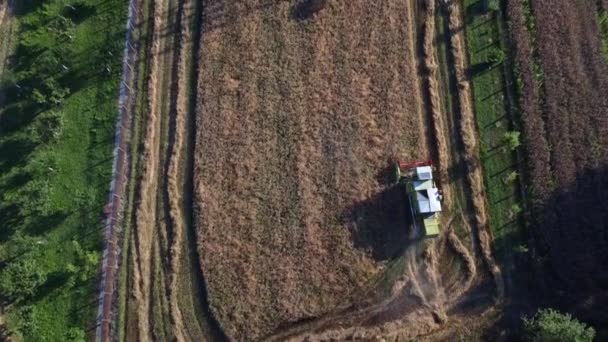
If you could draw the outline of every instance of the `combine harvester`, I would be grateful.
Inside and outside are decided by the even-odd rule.
[[[433,171],[432,162],[429,161],[425,162],[416,162],[410,163],[396,162],[396,179],[398,184],[404,184],[409,201],[415,228],[421,225],[424,237],[434,237],[440,234],[439,225],[439,219],[442,208],[441,205],[442,196],[441,191],[437,188],[433,178]]]

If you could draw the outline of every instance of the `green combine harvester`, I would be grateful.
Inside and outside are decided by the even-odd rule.
[[[440,232],[439,221],[440,214],[442,210],[441,205],[442,196],[441,191],[437,188],[433,178],[433,169],[431,161],[419,162],[408,163],[398,162],[396,165],[396,179],[398,184],[404,184],[409,201],[413,220],[416,227],[421,226],[424,237],[433,237],[438,236]]]

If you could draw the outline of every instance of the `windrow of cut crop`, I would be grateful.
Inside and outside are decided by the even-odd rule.
[[[446,233],[447,244],[464,262],[466,276],[464,283],[454,284],[454,286],[449,289],[450,298],[458,298],[462,293],[470,288],[477,274],[477,268],[475,260],[470,251],[462,243],[456,234],[455,229],[456,222],[451,222],[453,223],[447,226],[447,235]],[[466,219],[453,220],[455,221],[466,225]]]
[[[424,3],[423,36],[423,61],[426,72],[425,78],[428,88],[428,95],[429,109],[432,117],[437,158],[438,158],[439,181],[444,193],[444,205],[449,208],[452,206],[452,199],[451,188],[448,176],[449,159],[450,155],[446,138],[446,131],[440,96],[440,79],[437,52],[437,33],[435,25],[436,19],[436,0],[429,0]]]
[[[167,171],[167,198],[169,206],[168,226],[171,234],[169,256],[170,264],[167,285],[167,289],[170,305],[171,319],[173,323],[176,341],[185,341],[185,334],[183,317],[179,304],[179,281],[181,272],[190,272],[199,270],[182,270],[182,248],[187,227],[187,221],[184,212],[184,174],[183,169],[185,158],[185,149],[187,128],[186,123],[189,113],[189,90],[186,88],[190,85],[188,71],[188,61],[192,48],[191,16],[193,15],[193,2],[188,0],[180,0],[178,7],[179,21],[175,44],[176,49],[176,58],[173,72],[172,89],[172,101],[170,111],[171,120],[169,165]]]
[[[450,35],[450,45],[457,87],[460,119],[459,126],[465,154],[464,159],[467,183],[469,190],[468,196],[470,197],[474,213],[474,220],[477,230],[477,237],[484,260],[493,276],[496,286],[498,300],[504,296],[504,284],[501,271],[493,258],[491,244],[491,232],[489,228],[483,178],[479,154],[479,147],[476,124],[473,109],[471,88],[466,72],[468,66],[463,33],[462,11],[460,2],[452,1],[448,7],[448,31]]]
[[[172,100],[170,112],[173,122],[170,132],[172,145],[170,151],[166,185],[167,199],[169,206],[168,228],[171,234],[169,255],[170,265],[168,274],[167,289],[170,305],[170,312],[176,341],[185,341],[184,323],[178,300],[180,286],[178,282],[181,263],[182,249],[186,227],[186,222],[183,210],[184,197],[182,183],[183,179],[182,164],[184,160],[185,136],[189,94],[187,90],[188,84],[187,68],[188,56],[192,48],[192,39],[189,18],[192,14],[192,2],[187,0],[181,0],[178,5],[179,25],[179,31],[176,43],[177,48],[175,61]]]
[[[582,178],[589,169],[603,169],[608,161],[608,72],[608,67],[602,55],[600,34],[597,19],[597,9],[592,1],[557,1],[550,4],[536,1],[532,3],[536,22],[538,52],[545,82],[545,101],[542,115],[546,123],[547,139],[550,146],[550,165],[555,178],[554,191],[548,194],[551,200],[543,204],[541,233],[552,262],[553,269],[562,281],[581,290],[594,287],[588,283],[588,279],[597,273],[596,265],[601,264],[602,256],[608,248],[605,241],[593,237],[600,229],[598,225],[581,221],[581,215],[586,209],[582,206],[578,212],[570,210],[573,204],[582,201],[601,201],[593,191],[583,194],[572,192],[563,192],[559,189],[572,187],[581,188],[594,183],[597,179]]]
[[[134,298],[134,303],[137,307],[137,319],[138,338],[142,341],[152,340],[151,331],[149,324],[150,316],[151,278],[153,234],[156,223],[156,203],[157,199],[156,192],[158,182],[160,119],[158,100],[160,96],[158,92],[158,80],[160,76],[160,42],[162,34],[163,18],[162,0],[153,0],[152,5],[152,16],[153,34],[152,41],[149,47],[149,73],[147,83],[147,89],[148,97],[145,110],[146,126],[144,136],[143,149],[141,157],[142,163],[141,179],[139,181],[139,197],[135,217],[135,222],[133,238],[131,245],[133,280],[132,294]]]

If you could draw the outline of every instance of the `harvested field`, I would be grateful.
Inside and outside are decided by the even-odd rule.
[[[598,22],[598,9],[593,1],[555,1],[550,4],[540,1],[521,1],[509,1],[509,14],[518,70],[521,79],[520,96],[524,142],[527,154],[528,192],[530,196],[533,231],[537,249],[536,260],[548,258],[544,275],[548,289],[568,289],[571,304],[585,300],[606,289],[604,273],[600,269],[608,260],[608,241],[602,237],[606,226],[606,179],[605,170],[608,159],[608,66],[602,55],[602,45]],[[585,308],[579,307],[584,312],[596,306],[590,305]],[[596,298],[598,304],[603,302]]]
[[[441,113],[438,91],[434,1],[423,8],[428,18],[422,27],[412,19],[420,15],[409,1],[392,0],[378,3],[331,1],[327,7],[306,20],[292,16],[289,2],[263,4],[253,1],[236,3],[214,2],[205,5],[198,94],[195,187],[196,216],[199,252],[210,301],[210,308],[229,338],[313,339],[388,336],[396,330],[401,338],[413,338],[441,326],[448,309],[458,305],[467,296],[491,297],[487,285],[489,267],[502,294],[500,272],[493,261],[486,219],[483,187],[468,83],[464,73],[467,67],[461,32],[453,25],[453,51],[462,91],[457,94],[463,105],[457,126],[447,128],[448,113]],[[471,178],[459,186],[474,196],[472,203],[455,203],[456,216],[464,209],[467,217],[458,223],[463,240],[454,233],[428,244],[419,241],[405,222],[410,219],[402,191],[388,183],[391,159],[418,160],[437,157],[441,180],[450,194],[447,173],[456,169],[452,153],[463,155]],[[468,138],[466,150],[450,150],[446,133]],[[452,24],[460,25],[460,8],[452,11]],[[448,226],[451,208],[448,204],[444,223]],[[452,194],[445,203],[460,202]],[[477,219],[469,222],[469,208]],[[423,83],[419,70],[427,73]],[[455,271],[445,266],[459,264]],[[446,288],[459,295],[447,295]]]
[[[338,305],[349,302],[349,295],[364,285],[380,272],[385,261],[402,250],[405,239],[405,221],[406,209],[400,199],[401,193],[387,190],[386,173],[389,161],[397,157],[408,160],[427,159],[429,155],[426,124],[421,107],[410,10],[406,1],[395,0],[378,3],[336,1],[307,22],[291,19],[289,2],[265,5],[257,2],[215,2],[206,6],[199,84],[195,182],[199,247],[212,310],[231,338],[258,338],[285,324],[317,316]]]

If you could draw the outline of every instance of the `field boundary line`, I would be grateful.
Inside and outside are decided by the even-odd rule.
[[[99,285],[99,306],[96,321],[95,342],[111,341],[113,337],[113,327],[115,320],[115,314],[116,298],[115,293],[121,250],[119,243],[122,231],[124,201],[123,200],[129,175],[131,159],[128,153],[129,138],[130,132],[128,128],[133,120],[127,107],[131,99],[131,89],[134,73],[133,66],[135,61],[137,50],[133,45],[134,41],[133,31],[135,30],[134,20],[139,0],[129,0],[128,17],[126,25],[125,43],[122,66],[123,70],[119,89],[118,108],[118,113],[114,143],[112,177],[107,203],[104,208],[105,221],[103,235],[103,254],[101,264],[101,275]]]

